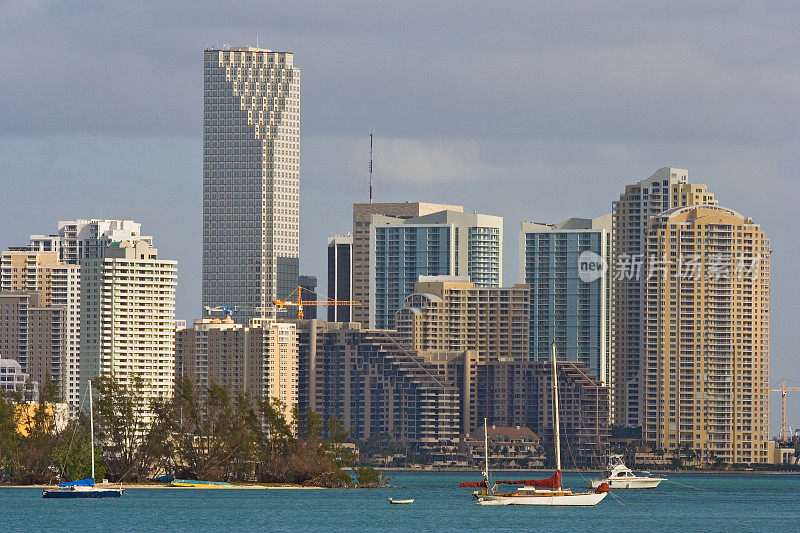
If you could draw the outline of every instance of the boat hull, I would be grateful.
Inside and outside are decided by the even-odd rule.
[[[605,491],[601,493],[578,493],[556,494],[551,495],[547,494],[525,495],[507,495],[475,494],[479,504],[487,505],[517,505],[550,506],[593,506],[603,500],[607,494]]]
[[[664,479],[662,478],[652,478],[648,479],[638,479],[616,480],[609,479],[597,480],[593,480],[586,483],[587,488],[597,489],[601,483],[607,483],[611,489],[655,489]]]
[[[63,499],[78,498],[120,498],[124,492],[124,489],[107,489],[85,490],[77,490],[65,491],[55,489],[57,490],[43,490],[42,495],[43,498],[59,498]]]

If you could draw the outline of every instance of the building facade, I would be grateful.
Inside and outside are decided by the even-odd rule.
[[[646,260],[646,237],[651,217],[674,207],[703,204],[716,204],[714,197],[704,185],[688,184],[688,170],[673,168],[660,168],[649,178],[627,186],[619,200],[613,203],[613,225],[614,259],[611,266],[614,280],[613,372],[614,394],[613,403],[614,407],[613,418],[615,424],[626,426],[642,426],[641,396],[642,378],[641,366],[644,355],[644,302],[647,267]]]
[[[481,360],[513,360],[520,361],[529,359],[528,338],[529,302],[529,289],[527,285],[517,285],[508,288],[477,287],[465,277],[421,276],[415,287],[414,293],[405,299],[404,306],[396,314],[395,321],[398,332],[416,351],[438,351],[459,352],[470,350],[477,351]]]
[[[77,265],[65,264],[59,260],[58,247],[53,246],[53,251],[33,251],[31,247],[15,248],[4,251],[0,260],[0,293],[22,293],[32,296],[36,296],[35,300],[28,299],[26,306],[28,315],[28,333],[26,337],[20,337],[17,343],[20,355],[33,366],[29,369],[27,362],[23,362],[23,367],[38,383],[46,377],[57,384],[57,393],[60,400],[70,404],[71,412],[75,413],[80,400],[79,383],[80,331],[80,269]]]
[[[238,308],[233,319],[247,325],[250,319],[272,312],[272,300],[285,298],[298,287],[299,257],[300,72],[293,64],[293,54],[249,47],[234,47],[226,49],[207,49],[204,54],[203,268],[202,302],[204,307],[230,306]]]
[[[406,297],[413,293],[415,285],[421,276],[466,276],[478,287],[501,287],[502,281],[503,219],[499,217],[445,210],[422,216],[406,219],[381,215],[372,215],[370,225],[369,291],[369,324],[371,328],[394,329],[394,314],[401,308]]]
[[[308,301],[316,301],[321,299],[317,291],[317,276],[301,275],[298,279],[298,283],[301,299]],[[316,319],[318,315],[318,306],[315,304],[303,305],[303,314],[305,318],[312,319]]]
[[[171,396],[174,382],[175,362],[174,336],[175,332],[174,315],[177,262],[157,258],[157,250],[145,241],[123,241],[111,243],[102,258],[81,260],[81,333],[80,372],[81,392],[87,387],[87,381],[100,376],[114,376],[122,385],[130,386],[137,377],[143,385],[142,399],[147,419],[150,415],[146,402],[152,398]]]
[[[70,264],[78,264],[84,259],[95,259],[103,257],[111,242],[126,240],[140,240],[152,245],[153,241],[151,236],[145,236],[141,234],[141,224],[130,220],[82,219],[71,221],[59,221],[58,226],[59,249],[61,261]],[[31,245],[35,246],[42,236],[31,236]]]
[[[353,204],[352,261],[352,294],[354,300],[360,301],[360,305],[353,307],[353,320],[366,325],[370,323],[371,310],[370,303],[371,290],[370,285],[371,235],[372,215],[379,215],[389,216],[399,219],[408,219],[434,213],[445,210],[463,212],[463,206],[416,202],[399,202],[397,203],[359,203]]]
[[[24,391],[30,375],[23,372],[20,363],[14,359],[0,359],[0,391],[8,393],[15,392],[19,393]],[[38,398],[34,397],[31,401],[38,401]]]
[[[327,268],[327,288],[327,295],[329,299],[344,301],[352,301],[352,259],[353,237],[349,232],[347,235],[337,235],[329,238],[327,250],[328,257]],[[353,305],[334,306],[327,307],[327,321],[332,322],[349,322],[353,320]]]
[[[530,286],[530,359],[544,361],[551,359],[551,343],[556,342],[559,359],[581,362],[604,383],[611,385],[611,336],[609,331],[611,324],[610,269],[604,268],[611,260],[611,215],[593,219],[572,218],[557,224],[522,222],[519,243],[520,257],[519,272],[520,282]]]
[[[645,306],[644,414],[643,439],[667,451],[686,449],[697,452],[703,462],[750,463],[768,463],[769,419],[770,304],[770,252],[768,239],[758,224],[736,212],[716,205],[695,205],[668,210],[651,220],[646,251],[653,267],[647,280]]]

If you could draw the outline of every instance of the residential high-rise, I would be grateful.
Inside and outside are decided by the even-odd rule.
[[[80,372],[81,392],[87,385],[87,381],[96,377],[113,375],[122,385],[131,385],[135,377],[140,378],[143,386],[142,399],[145,414],[150,412],[146,403],[150,398],[170,396],[173,388],[175,360],[174,341],[175,329],[174,320],[177,261],[157,259],[157,250],[145,241],[112,242],[101,258],[81,260],[81,329]]]
[[[26,299],[28,333],[17,341],[18,350],[25,355],[20,360],[25,371],[36,381],[40,381],[46,376],[57,384],[60,399],[69,404],[74,414],[79,404],[80,309],[80,269],[77,265],[65,264],[59,260],[58,247],[53,246],[51,251],[33,251],[28,247],[14,248],[4,251],[0,260],[0,291],[5,294],[36,296],[35,300]],[[47,368],[36,368],[43,365]]]
[[[401,308],[406,297],[413,293],[414,287],[420,276],[465,276],[478,287],[501,287],[502,281],[503,217],[445,210],[422,216],[406,219],[381,215],[372,215],[370,225],[369,288],[369,324],[371,328],[394,329],[394,314]]]
[[[702,204],[716,204],[713,194],[709,193],[705,185],[688,184],[688,170],[664,167],[658,170],[649,178],[632,185],[628,185],[618,201],[613,203],[613,230],[614,254],[611,266],[614,286],[613,368],[614,400],[613,422],[618,425],[639,427],[642,423],[641,402],[641,392],[642,383],[641,362],[644,356],[643,330],[644,304],[646,275],[646,236],[651,217],[674,207]]]
[[[84,259],[91,259],[102,258],[111,242],[133,239],[153,244],[152,236],[141,236],[141,224],[130,220],[82,219],[71,221],[59,221],[58,236],[60,240],[60,252],[62,261],[71,264],[78,264]],[[35,236],[31,236],[31,241],[34,245],[34,241]]]
[[[545,361],[552,359],[551,343],[556,342],[558,356],[563,360],[580,361],[601,381],[611,386],[611,351],[609,330],[611,326],[610,270],[603,267],[611,261],[611,214],[594,219],[571,218],[557,224],[522,222],[519,245],[519,280],[530,286],[530,355],[532,360]]]
[[[293,65],[293,54],[249,47],[233,47],[224,49],[207,49],[204,54],[203,273],[202,304],[209,307],[226,306],[236,307],[233,319],[243,324],[271,312],[273,299],[284,299],[298,287],[299,258],[300,71]]]
[[[360,301],[360,305],[356,306],[352,309],[352,320],[366,325],[370,324],[370,256],[371,251],[370,236],[370,231],[372,215],[381,215],[394,217],[400,219],[409,219],[445,210],[462,212],[464,207],[451,205],[415,202],[398,202],[396,203],[359,203],[353,204],[352,281],[352,295],[354,300]]]
[[[349,233],[345,235],[337,235],[329,238],[327,251],[328,255],[327,269],[328,279],[327,297],[334,300],[347,301],[352,301],[352,258],[353,236]],[[350,322],[353,318],[353,306],[349,305],[334,306],[327,307],[327,321],[332,322]]]
[[[465,277],[429,276],[420,276],[413,293],[405,300],[404,305],[396,314],[395,324],[399,333],[416,351],[445,351],[460,352],[466,350],[476,351],[480,360],[501,360],[520,361],[528,359],[529,289],[527,285],[516,285],[512,287],[477,287]]]
[[[292,423],[292,411],[298,401],[298,369],[296,324],[277,322],[272,319],[254,319],[247,328],[228,317],[224,319],[211,318],[194,320],[193,327],[176,331],[176,376],[188,378],[200,395],[204,395],[209,386],[213,383],[221,386],[233,394],[246,392],[255,397],[268,397],[280,400],[285,407],[284,416]]]
[[[695,205],[670,209],[652,219],[646,246],[649,262],[645,299],[645,358],[643,362],[643,439],[666,451],[689,450],[697,452],[704,463],[712,463],[718,459],[727,463],[767,463],[767,443],[769,439],[770,279],[770,255],[769,242],[760,225],[736,212],[716,205]]]

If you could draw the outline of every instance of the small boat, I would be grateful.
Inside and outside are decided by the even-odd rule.
[[[217,482],[211,481],[191,480],[175,479],[170,482],[169,486],[173,487],[194,488],[230,488],[233,486],[228,482]]]
[[[460,487],[480,487],[480,490],[474,490],[473,494],[479,505],[527,505],[550,506],[594,506],[605,498],[609,490],[609,485],[601,482],[594,492],[586,492],[574,493],[569,489],[562,488],[561,481],[560,434],[559,425],[558,390],[556,346],[553,342],[552,347],[553,373],[553,407],[556,471],[554,475],[545,479],[498,481],[490,484],[488,456],[488,421],[484,418],[485,434],[485,462],[482,482],[461,482]],[[497,484],[506,484],[523,485],[514,492],[499,492]]]
[[[391,504],[412,504],[414,501],[414,499],[399,499],[387,498],[388,502]]]
[[[94,476],[95,476],[93,426],[93,414],[92,399],[91,380],[89,384],[88,392],[89,396],[90,418],[91,454],[91,477],[74,481],[60,483],[57,489],[44,489],[42,492],[42,498],[117,498],[122,496],[124,490],[121,486],[118,488],[101,488],[95,487]]]
[[[607,483],[611,489],[649,489],[656,488],[665,478],[651,476],[649,472],[634,472],[624,464],[622,457],[618,455],[611,455],[609,458],[609,463],[603,479],[588,480],[586,483],[587,488],[596,488],[603,483]]]

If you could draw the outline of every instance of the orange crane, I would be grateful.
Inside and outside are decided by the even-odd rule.
[[[800,387],[786,387],[785,378],[782,382],[780,389],[770,389],[771,392],[782,392],[782,424],[779,438],[780,442],[784,443],[788,441],[788,437],[789,429],[787,419],[787,407],[786,403],[787,391],[800,391]]]
[[[335,300],[330,298],[323,300],[303,300],[302,295],[303,291],[310,292],[318,296],[318,294],[304,287],[298,286],[289,296],[297,293],[297,301],[274,299],[273,304],[280,310],[287,306],[293,306],[297,307],[297,319],[303,319],[303,305],[309,305],[332,306],[361,305],[361,302],[356,300]]]

